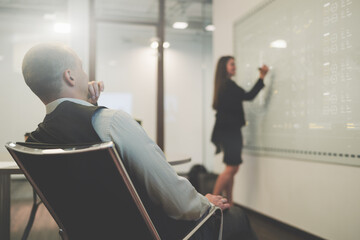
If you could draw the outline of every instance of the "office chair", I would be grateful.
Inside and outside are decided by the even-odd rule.
[[[8,142],[6,147],[59,226],[59,232],[63,240],[94,239],[161,239],[161,235],[154,224],[145,207],[126,170],[124,164],[118,154],[113,142],[109,142],[97,144],[59,145],[32,143],[18,143]],[[212,207],[206,215],[190,229],[183,233],[181,239],[209,239],[209,235],[202,238],[200,228],[205,227],[212,229],[210,239],[221,239],[222,231],[222,211],[216,207]]]

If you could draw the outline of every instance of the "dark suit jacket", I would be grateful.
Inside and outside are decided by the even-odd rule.
[[[254,99],[259,92],[264,86],[263,80],[260,78],[249,92],[247,92],[230,79],[228,79],[225,84],[223,89],[219,94],[218,104],[216,116],[216,120],[212,135],[211,141],[214,143],[217,148],[216,153],[220,153],[220,145],[224,137],[226,137],[226,133],[238,131],[240,135],[239,129],[245,125],[245,119],[243,107],[243,101],[248,100]]]

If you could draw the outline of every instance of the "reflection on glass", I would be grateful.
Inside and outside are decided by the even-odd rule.
[[[270,43],[270,47],[273,48],[287,48],[287,42],[285,40],[279,39],[277,40],[276,40]]]
[[[59,33],[70,33],[71,31],[71,25],[67,23],[55,23],[54,26],[54,32]]]
[[[126,112],[131,115],[132,113],[132,94],[130,93],[108,93],[104,92],[106,93],[102,93],[101,97],[98,102],[99,106],[104,106],[110,109],[122,110]]]

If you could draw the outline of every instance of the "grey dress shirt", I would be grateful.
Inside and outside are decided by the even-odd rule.
[[[148,136],[142,127],[128,114],[120,110],[100,109],[94,115],[92,119],[92,124],[94,129],[102,141],[113,141],[117,149],[122,160],[126,162],[132,175],[138,177],[138,181],[142,183],[151,199],[156,205],[160,205],[168,215],[174,219],[189,220],[197,220],[203,215],[212,204],[208,200],[206,197],[198,193],[186,178],[177,175],[173,168],[169,165],[161,149]],[[83,100],[68,98],[60,98],[46,105],[46,113],[49,114],[63,101],[71,101],[83,105],[92,106],[91,104]]]

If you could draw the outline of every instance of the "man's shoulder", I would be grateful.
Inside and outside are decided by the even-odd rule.
[[[98,112],[100,112],[100,113],[112,116],[116,115],[117,116],[130,116],[129,114],[122,110],[118,109],[110,109],[105,107],[99,106]]]
[[[127,136],[128,133],[131,133],[132,135],[139,130],[139,125],[129,114],[124,111],[120,110],[103,108],[98,110],[93,116],[92,123],[94,128],[99,135],[103,139],[114,139],[114,137]]]
[[[108,119],[109,121],[124,122],[134,121],[134,120],[129,114],[122,110],[116,109],[103,108],[99,108],[96,112],[94,116],[95,117],[99,117],[103,119]]]

